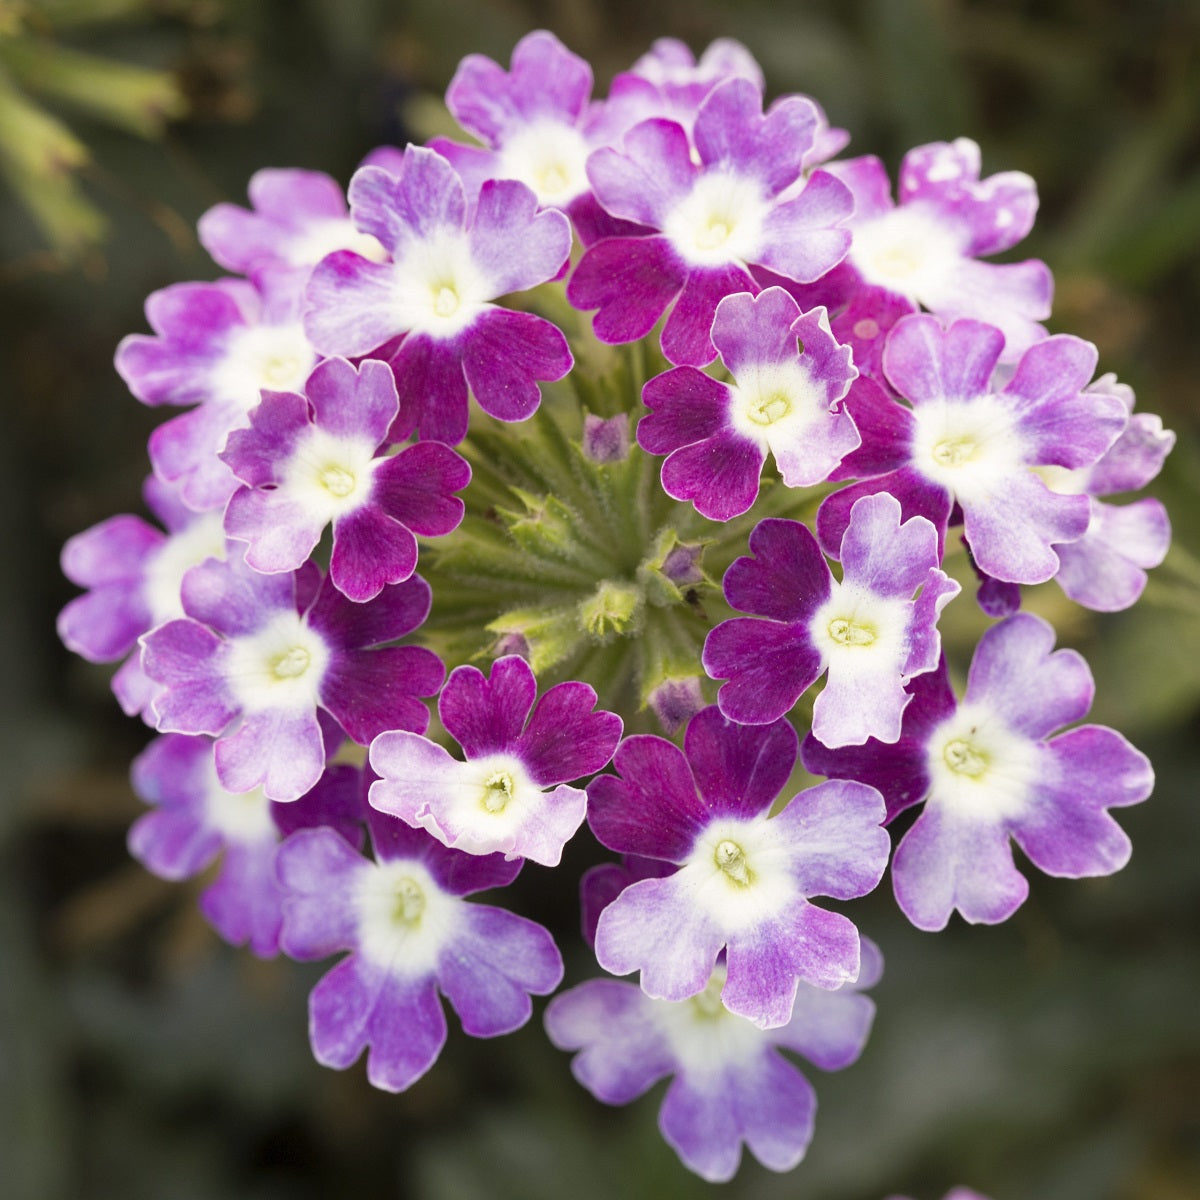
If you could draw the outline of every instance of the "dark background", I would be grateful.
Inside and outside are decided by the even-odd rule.
[[[221,945],[193,908],[197,886],[162,884],[126,857],[124,831],[140,809],[127,786],[127,765],[149,734],[122,716],[107,691],[108,671],[71,658],[55,641],[53,615],[75,592],[57,571],[57,553],[66,537],[116,512],[138,511],[146,434],[161,418],[129,398],[110,364],[119,337],[144,328],[144,295],[173,281],[216,276],[191,234],[198,215],[218,199],[244,200],[246,179],[260,165],[317,167],[344,179],[373,144],[441,130],[437,101],[462,54],[478,50],[504,62],[524,31],[547,26],[595,65],[598,91],[661,34],[678,35],[699,49],[720,34],[740,38],[763,63],[771,93],[803,89],[854,135],[849,153],[879,153],[893,170],[908,146],[966,134],[982,143],[985,173],[1021,168],[1039,180],[1042,215],[1020,254],[1043,256],[1057,275],[1054,327],[1097,342],[1102,360],[1181,436],[1155,491],[1171,506],[1177,545],[1134,611],[1101,617],[1070,606],[1052,586],[1033,602],[1091,662],[1099,684],[1094,719],[1118,727],[1155,760],[1160,783],[1149,803],[1120,815],[1136,846],[1131,866],[1113,879],[1065,883],[1034,875],[1031,899],[1007,925],[920,935],[898,916],[886,887],[851,909],[889,958],[874,1035],[860,1064],[834,1077],[811,1071],[822,1105],[810,1156],[793,1174],[775,1177],[748,1160],[726,1195],[874,1200],[895,1191],[934,1200],[959,1181],[1001,1200],[1193,1200],[1200,1195],[1200,898],[1197,718],[1200,676],[1197,380],[1200,376],[1200,6],[1186,1],[815,0],[809,4],[323,0],[94,0],[123,18],[53,30],[63,43],[176,72],[191,113],[148,142],[60,109],[94,155],[83,188],[110,223],[106,241],[73,256],[56,251],[8,192],[0,196],[0,315],[4,569],[0,577],[5,792],[0,811],[0,1196],[7,1200],[264,1200],[361,1195],[471,1198],[700,1196],[715,1191],[683,1171],[653,1125],[661,1089],[627,1109],[607,1110],[579,1088],[535,1022],[512,1038],[478,1043],[454,1031],[439,1067],[400,1098],[372,1091],[360,1067],[338,1074],[315,1065],[306,1046],[305,995],[323,968],[257,960]],[[564,931],[570,983],[591,973],[575,937],[571,871],[589,852],[570,848],[560,883],[530,869],[519,883],[516,906]]]

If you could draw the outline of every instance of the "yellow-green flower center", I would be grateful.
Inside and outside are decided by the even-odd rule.
[[[410,877],[404,876],[395,884],[393,919],[396,923],[411,926],[418,924],[426,906],[426,899],[423,891],[418,883]]]
[[[732,231],[730,224],[724,219],[717,217],[713,217],[697,232],[695,240],[698,249],[709,250],[714,249],[725,243],[729,238]]]
[[[270,660],[270,670],[277,680],[293,679],[300,677],[307,671],[311,664],[311,653],[305,648],[299,645],[290,647]]]
[[[455,315],[460,305],[460,296],[452,286],[444,285],[437,290],[433,306],[435,314],[445,318]]]
[[[757,425],[768,426],[784,418],[790,413],[792,406],[791,398],[781,392],[774,392],[765,396],[759,397],[747,406],[746,417]]]
[[[490,813],[498,813],[504,810],[512,798],[515,791],[515,781],[512,775],[505,771],[496,771],[485,780],[483,794],[481,803],[483,808]]]
[[[959,467],[974,459],[978,451],[978,445],[974,439],[965,436],[947,437],[937,442],[932,448],[932,458],[942,467]]]
[[[968,741],[961,739],[954,739],[946,744],[943,751],[943,757],[946,763],[955,773],[973,778],[979,778],[985,773],[990,763],[989,756]]]
[[[329,493],[338,498],[345,498],[354,490],[356,483],[355,476],[349,471],[339,465],[331,465],[326,467],[320,472],[319,479],[320,483]]]
[[[714,852],[714,863],[734,883],[743,887],[749,886],[753,879],[744,850],[737,843],[725,838],[717,846]]]
[[[845,646],[868,646],[876,641],[878,634],[874,627],[864,622],[857,622],[849,618],[840,617],[830,621],[828,628],[829,635],[833,641]]]

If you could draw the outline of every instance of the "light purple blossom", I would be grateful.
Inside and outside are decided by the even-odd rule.
[[[438,700],[439,717],[446,731],[462,745],[466,761],[455,760],[442,746],[410,732],[385,732],[372,743],[369,760],[381,779],[371,787],[371,805],[424,829],[446,845],[476,854],[502,852],[509,858],[526,857],[547,866],[558,865],[565,844],[584,820],[587,792],[566,782],[594,774],[608,764],[621,735],[622,719],[608,711],[593,712],[597,694],[587,683],[565,682],[550,688],[535,704],[537,682],[526,660],[514,655],[495,660],[488,678],[474,666],[460,666],[452,672]]]
[[[351,210],[357,229],[378,239],[391,257],[375,264],[351,251],[340,251],[321,261],[309,280],[305,328],[321,353],[359,358],[404,335],[391,360],[399,388],[401,429],[418,429],[421,437],[456,445],[467,434],[469,386],[483,410],[499,420],[516,421],[530,417],[541,399],[537,381],[560,379],[574,362],[561,331],[537,315],[500,308],[491,302],[501,295],[528,289],[555,277],[566,262],[571,242],[569,222],[557,211],[538,211],[535,195],[517,180],[487,181],[470,210],[463,185],[452,165],[432,149],[408,146],[396,174],[376,166],[361,167],[349,183]]]
[[[322,361],[305,383],[304,394],[267,392],[250,417],[250,429],[233,431],[221,457],[245,485],[231,497],[224,516],[228,536],[248,543],[245,561],[258,572],[275,573],[296,570],[310,557],[328,523],[334,525],[330,575],[336,587],[354,601],[370,601],[386,586],[409,578],[417,567],[417,535],[434,536],[450,533],[462,520],[464,503],[452,494],[469,483],[470,467],[456,452],[439,443],[420,443],[387,457],[378,454],[389,442],[399,409],[394,377],[386,364],[368,359],[357,369],[343,358]]]
[[[132,334],[121,340],[114,365],[137,398],[148,405],[197,405],[158,427],[150,436],[149,451],[156,475],[178,485],[186,504],[198,511],[222,507],[238,484],[218,455],[230,430],[244,425],[249,411],[258,404],[261,388],[298,389],[318,359],[300,323],[300,299],[289,272],[263,271],[252,281],[226,279],[211,283],[178,283],[154,293],[146,300],[146,315],[155,335]]]
[[[341,734],[319,714],[327,714],[354,740],[364,745],[385,729],[425,730],[430,714],[419,698],[435,694],[445,674],[440,658],[424,647],[382,645],[409,634],[423,622],[430,605],[429,587],[418,577],[385,588],[374,600],[358,605],[346,598],[312,566],[295,573],[264,575],[251,570],[239,557],[223,563],[210,560],[186,573],[181,594],[187,618],[166,623],[143,637],[145,672],[163,687],[153,704],[159,730],[207,734],[217,738],[215,757],[218,778],[227,790],[240,793],[260,786],[271,800],[293,801],[311,789],[325,768],[327,739]]]
[[[354,847],[362,844],[360,773],[349,765],[330,768],[303,799],[287,806],[272,804],[259,789],[236,795],[225,790],[215,775],[212,739],[173,733],[156,738],[135,761],[132,768],[133,790],[155,809],[136,819],[129,832],[129,852],[154,874],[172,881],[197,875],[221,856],[220,872],[200,897],[200,909],[225,940],[235,945],[246,944],[261,958],[278,952],[282,894],[274,876],[274,856],[282,833],[303,826],[328,826]]]
[[[964,1187],[952,1188],[943,1199],[946,1200],[988,1200],[988,1198],[970,1189]],[[888,1200],[909,1200],[909,1198],[900,1196],[888,1197]]]
[[[918,677],[909,687],[913,695],[899,740],[891,746],[873,740],[860,748],[828,749],[810,735],[804,742],[803,764],[812,772],[872,784],[884,794],[890,818],[924,800],[924,808],[899,845],[891,871],[899,906],[919,929],[941,930],[956,908],[969,922],[994,924],[1006,920],[1026,898],[1029,883],[1014,867],[1010,837],[1040,871],[1065,878],[1107,875],[1121,868],[1130,856],[1130,841],[1106,810],[1143,801],[1153,788],[1153,773],[1147,758],[1111,728],[1085,724],[1053,737],[1057,730],[1084,717],[1092,701],[1093,680],[1084,660],[1072,650],[1054,651],[1053,627],[1031,614],[1017,614],[987,630],[976,649],[963,702],[957,704],[944,668]]]
[[[767,815],[796,762],[796,734],[786,720],[759,726],[736,726],[712,706],[693,717],[686,730],[683,751],[660,737],[640,735],[624,739],[614,758],[617,775],[600,775],[589,787],[588,821],[599,840],[611,849],[677,863],[680,869],[668,877],[635,882],[601,913],[596,934],[596,957],[603,968],[619,976],[640,969],[642,990],[656,999],[684,1000],[705,990],[720,952],[726,949],[728,973],[720,994],[725,1007],[766,1029],[788,1023],[799,981],[831,989],[858,977],[860,937],[850,920],[809,903],[812,894],[848,899],[872,890],[886,866],[890,844],[882,827],[883,802],[874,788],[835,781],[801,792],[775,818]]]
[[[350,218],[342,186],[328,175],[310,170],[265,168],[252,175],[248,187],[250,210],[230,203],[217,204],[202,215],[197,226],[200,242],[222,268],[244,275],[263,267],[311,268],[328,253],[346,248],[378,262],[385,254],[377,240],[356,230]]]
[[[570,1065],[577,1080],[602,1102],[627,1104],[664,1077],[673,1076],[659,1111],[659,1130],[687,1167],[711,1183],[730,1180],[738,1169],[743,1144],[768,1169],[787,1172],[803,1158],[813,1132],[816,1100],[811,1084],[779,1050],[794,1052],[830,1072],[848,1066],[860,1056],[873,1020],[874,1004],[860,991],[876,982],[881,972],[881,957],[872,943],[862,940],[862,968],[857,982],[830,991],[800,984],[788,1023],[765,1031],[727,1010],[720,999],[726,969],[719,964],[701,993],[680,1003],[653,999],[633,985],[605,979],[592,979],[552,999],[544,1019],[550,1040],[561,1049],[578,1052]]]
[[[887,377],[912,408],[887,398],[879,388],[865,388],[845,402],[862,436],[862,446],[848,456],[834,477],[864,479],[827,497],[818,513],[817,531],[825,551],[835,555],[853,505],[861,496],[887,491],[900,501],[905,518],[919,513],[932,520],[942,542],[953,507],[961,509],[967,541],[977,564],[985,573],[1008,582],[1037,583],[1053,577],[1060,563],[1053,546],[1082,537],[1090,518],[1087,497],[1053,494],[1030,468],[1053,466],[1076,468],[1094,464],[1123,430],[1129,417],[1125,406],[1111,395],[1086,390],[1097,359],[1093,345],[1066,334],[1045,339],[1025,351],[1013,371],[993,378],[1004,342],[999,328],[964,319],[945,329],[934,316],[916,315],[902,318],[889,334],[883,360]]]
[[[182,503],[175,489],[152,476],[144,484],[143,493],[147,506],[166,528],[166,534],[137,515],[120,514],[70,538],[62,550],[61,567],[68,579],[89,591],[69,602],[58,616],[57,631],[67,648],[93,662],[109,662],[130,656],[113,677],[112,687],[125,713],[131,716],[145,712],[157,687],[140,669],[140,653],[130,655],[141,635],[161,623],[184,615],[179,594],[185,571],[208,558],[224,558],[226,541],[219,511],[198,514]]]
[[[406,1090],[433,1065],[445,1041],[448,1029],[438,991],[450,1001],[468,1035],[490,1038],[520,1028],[531,1015],[530,994],[549,994],[562,979],[562,961],[552,938],[543,927],[500,908],[463,901],[466,894],[509,884],[522,865],[497,855],[474,856],[447,849],[425,832],[373,810],[369,819],[376,860],[366,860],[329,829],[303,830],[290,836],[277,853],[277,875],[286,893],[281,948],[296,959],[315,959],[350,951],[318,984],[310,996],[310,1037],[315,1058],[326,1066],[345,1070],[367,1049],[367,1077],[374,1086],[391,1091]]]
[[[720,84],[707,96],[698,112],[691,137],[680,123],[660,118],[644,121],[625,134],[621,149],[601,148],[588,159],[588,174],[598,201],[611,215],[649,227],[652,236],[607,238],[588,248],[568,283],[568,299],[581,310],[598,309],[593,325],[601,342],[620,343],[645,337],[670,306],[662,337],[662,350],[673,364],[702,366],[717,354],[709,335],[717,304],[727,294],[760,290],[749,269],[758,264],[792,280],[813,281],[844,257],[851,235],[839,225],[852,212],[849,191],[825,171],[813,172],[797,195],[785,199],[783,194],[800,179],[820,122],[815,105],[799,97],[784,98],[762,113],[762,94],[751,81],[736,77]]]
[[[787,487],[803,487],[821,483],[860,442],[853,420],[838,407],[857,374],[848,349],[834,341],[824,308],[802,315],[796,302],[780,287],[759,294],[739,293],[722,299],[716,309],[710,337],[734,383],[724,384],[694,367],[682,365],[651,379],[643,388],[643,401],[651,412],[638,423],[638,443],[650,453],[668,455],[661,471],[664,490],[675,499],[692,501],[699,514],[722,522],[749,510],[757,497],[762,467],[770,451]]]
[[[886,168],[872,155],[829,165],[828,169],[849,186],[854,195],[853,242],[848,257],[824,286],[853,294],[866,292],[903,300],[913,312],[921,305],[947,323],[962,318],[986,320],[1003,331],[1005,360],[1012,361],[1046,334],[1039,322],[1049,316],[1053,286],[1049,269],[1039,260],[994,265],[977,260],[1009,249],[1025,237],[1032,226],[1038,203],[1035,182],[1023,172],[1007,171],[980,180],[980,152],[977,143],[963,137],[951,142],[930,143],[909,151],[900,167],[898,205],[893,205]]]
[[[901,506],[895,498],[884,493],[857,501],[840,545],[843,579],[835,580],[811,532],[799,522],[772,518],[759,522],[749,537],[753,557],[738,558],[724,575],[724,592],[732,608],[756,615],[730,619],[710,630],[703,652],[703,665],[712,678],[727,680],[718,693],[722,713],[742,723],[765,723],[783,716],[822,673],[828,671],[827,682],[814,704],[813,734],[827,745],[861,744],[871,737],[893,743],[900,734],[902,714],[911,697],[903,690],[911,678],[937,667],[940,654],[939,613],[961,588],[940,569],[936,530],[920,515],[901,523]]]

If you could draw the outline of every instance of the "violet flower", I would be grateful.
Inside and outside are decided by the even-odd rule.
[[[660,737],[641,735],[624,739],[614,758],[617,775],[601,775],[590,784],[588,820],[599,841],[611,849],[677,863],[680,869],[668,877],[635,882],[601,913],[595,951],[601,967],[619,976],[640,969],[642,990],[656,999],[684,1000],[706,989],[719,953],[726,948],[728,973],[720,994],[725,1007],[766,1029],[788,1023],[799,981],[831,989],[858,977],[860,937],[848,918],[810,904],[812,894],[848,899],[870,892],[885,869],[891,843],[882,827],[883,803],[875,788],[836,781],[801,792],[775,818],[767,815],[796,762],[797,736],[786,720],[759,726],[733,725],[712,706],[690,719],[682,751]]]
[[[293,801],[311,789],[325,768],[326,738],[335,732],[318,718],[326,713],[354,740],[364,745],[385,729],[424,730],[430,715],[418,697],[435,694],[445,674],[441,660],[431,650],[415,646],[380,646],[411,633],[424,620],[430,605],[429,587],[418,577],[385,588],[373,601],[355,605],[312,567],[293,574],[262,575],[235,558],[223,564],[210,560],[187,573],[181,594],[187,617],[159,627],[143,637],[145,672],[164,687],[153,702],[159,730],[209,734],[217,739],[215,757],[218,778],[228,791],[241,792],[261,786],[270,800]]]
[[[445,535],[460,524],[465,506],[452,493],[468,485],[471,468],[451,449],[436,442],[410,446],[391,456],[380,456],[400,410],[393,376],[386,364],[367,359],[358,370],[343,358],[322,361],[304,385],[304,394],[268,392],[250,418],[250,429],[231,432],[222,458],[245,485],[231,497],[224,516],[228,536],[248,543],[244,558],[253,569],[270,574],[296,570],[310,557],[328,523],[334,525],[329,577],[347,597],[360,603],[375,598],[385,586],[405,581],[417,569],[417,535]]]
[[[529,418],[541,400],[537,381],[560,379],[574,362],[561,331],[541,317],[498,307],[491,302],[499,296],[528,289],[555,277],[567,260],[571,242],[569,223],[560,212],[538,211],[535,195],[518,180],[487,181],[469,211],[463,184],[451,164],[432,149],[408,146],[396,174],[376,166],[361,167],[350,182],[349,195],[355,226],[377,238],[391,256],[387,262],[374,263],[350,251],[339,251],[320,262],[309,281],[305,329],[321,353],[351,357],[367,356],[401,334],[405,337],[391,358],[399,389],[401,437],[416,427],[420,437],[456,445],[468,431],[468,386],[485,412],[503,421]]]
[[[611,711],[592,712],[597,694],[587,683],[565,682],[552,687],[535,703],[537,682],[526,660],[514,655],[495,660],[488,678],[472,665],[453,670],[438,700],[439,717],[446,731],[462,745],[466,761],[455,760],[442,746],[415,734],[398,731],[383,732],[370,746],[370,762],[381,779],[371,787],[371,805],[425,830],[447,846],[478,854],[501,852],[508,858],[526,857],[547,866],[558,865],[565,844],[584,820],[587,792],[566,782],[594,774],[608,764],[620,738],[623,721]]]
[[[606,979],[592,979],[555,997],[546,1009],[545,1024],[549,1039],[562,1050],[577,1051],[570,1067],[577,1080],[603,1103],[628,1104],[662,1078],[673,1076],[659,1111],[659,1130],[688,1168],[710,1182],[728,1181],[737,1172],[743,1143],[763,1165],[774,1171],[789,1171],[803,1158],[813,1132],[816,1098],[810,1083],[779,1050],[796,1052],[826,1071],[840,1070],[859,1058],[875,1014],[873,1002],[859,992],[877,982],[883,965],[877,948],[864,938],[859,979],[831,991],[800,984],[787,1024],[765,1030],[728,1011],[720,999],[726,968],[718,964],[704,989],[691,999],[675,1002],[653,999],[633,985]]]
[[[736,78],[723,82],[708,95],[697,114],[691,138],[680,123],[660,118],[644,121],[625,134],[621,150],[603,147],[588,159],[588,174],[598,201],[610,214],[649,227],[652,236],[607,238],[588,248],[568,283],[568,299],[581,310],[599,309],[592,324],[601,341],[612,344],[644,337],[673,303],[662,336],[662,350],[672,363],[701,366],[718,353],[709,336],[717,304],[727,294],[760,290],[748,268],[757,264],[802,283],[818,278],[845,255],[851,236],[839,223],[852,212],[849,191],[825,171],[808,176],[799,195],[785,200],[782,194],[801,177],[820,122],[814,104],[797,96],[782,99],[763,114],[761,92],[748,79]]]
[[[830,749],[810,735],[803,744],[803,765],[815,773],[872,784],[885,795],[889,819],[924,800],[924,808],[898,846],[891,874],[899,906],[919,929],[942,930],[956,908],[968,922],[993,924],[1006,920],[1026,898],[1029,883],[1014,867],[1010,837],[1040,871],[1065,878],[1107,875],[1119,870],[1130,857],[1130,841],[1106,810],[1140,802],[1150,794],[1154,776],[1148,760],[1117,732],[1103,726],[1083,725],[1052,737],[1056,730],[1085,716],[1093,696],[1093,680],[1084,660],[1072,650],[1053,651],[1054,631],[1048,623],[1030,614],[1017,614],[987,630],[976,649],[963,702],[957,704],[944,667],[914,679],[900,739],[892,746],[872,740],[862,747]]]
[[[391,1091],[406,1090],[433,1065],[446,1039],[447,1026],[438,991],[450,1001],[468,1035],[494,1037],[522,1027],[531,1015],[530,994],[549,994],[562,979],[562,960],[550,934],[541,926],[498,907],[465,902],[464,895],[510,883],[522,865],[497,855],[474,856],[447,849],[425,832],[374,810],[368,819],[376,860],[366,860],[329,829],[307,829],[291,835],[277,853],[277,875],[286,894],[281,947],[294,959],[315,959],[350,951],[317,985],[310,997],[310,1036],[314,1055],[323,1065],[345,1070],[367,1049],[367,1077],[374,1086]]]
[[[1009,582],[1034,583],[1052,578],[1060,563],[1053,546],[1080,538],[1087,528],[1090,510],[1086,497],[1053,494],[1030,468],[1045,466],[1084,467],[1096,462],[1122,431],[1129,416],[1123,404],[1112,396],[1086,390],[1097,358],[1093,345],[1066,334],[1048,338],[1027,349],[1004,384],[992,377],[1004,344],[999,328],[963,319],[945,330],[934,316],[916,315],[902,318],[889,333],[883,361],[888,379],[914,406],[910,409],[887,398],[879,388],[864,388],[845,402],[862,436],[862,446],[848,456],[834,477],[865,479],[828,496],[818,512],[817,531],[825,551],[835,555],[855,501],[865,495],[888,491],[900,501],[905,517],[921,513],[934,523],[941,544],[955,504],[961,509],[966,537],[976,563],[988,574]]]
[[[795,301],[782,288],[771,288],[756,297],[747,292],[725,297],[717,306],[710,335],[725,367],[734,377],[733,385],[724,384],[692,366],[681,366],[648,380],[642,398],[651,413],[638,423],[638,442],[646,452],[668,455],[662,469],[662,487],[672,498],[692,501],[697,511],[709,519],[724,521],[750,510],[758,494],[760,476],[768,451],[773,455],[786,486],[811,486],[823,481],[861,441],[851,417],[838,406],[857,374],[847,349],[834,340],[823,308],[802,315]]]
[[[890,743],[900,736],[901,716],[911,697],[903,690],[910,679],[937,666],[940,654],[939,613],[961,588],[940,569],[936,530],[923,516],[900,523],[901,505],[893,496],[884,493],[860,499],[854,506],[840,546],[844,578],[835,580],[811,532],[799,522],[776,519],[761,520],[748,539],[753,557],[738,558],[724,575],[724,592],[731,607],[756,616],[729,619],[709,631],[703,651],[704,668],[712,678],[726,680],[718,695],[721,711],[733,721],[755,723],[773,721],[788,712],[807,688],[826,670],[829,676],[814,705],[813,734],[827,745],[861,744],[871,737]]]

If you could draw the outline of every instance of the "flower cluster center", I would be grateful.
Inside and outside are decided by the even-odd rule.
[[[954,739],[946,744],[943,751],[943,756],[946,763],[954,773],[972,778],[980,778],[986,771],[990,762],[989,757],[970,742],[964,739]]]
[[[505,809],[514,795],[516,785],[512,774],[506,771],[495,771],[484,782],[484,789],[481,803],[483,808],[490,813],[499,813]]]
[[[844,646],[869,646],[877,640],[878,632],[874,627],[864,622],[857,622],[850,618],[838,617],[828,623],[828,635],[837,643]]]
[[[715,848],[714,859],[716,866],[734,883],[743,887],[749,886],[753,879],[745,852],[738,844],[729,839],[722,839]]]

